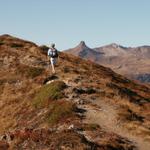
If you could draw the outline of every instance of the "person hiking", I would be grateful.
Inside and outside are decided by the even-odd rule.
[[[53,43],[52,42],[51,46],[50,46],[47,54],[50,62],[51,64],[52,69],[52,73],[55,73],[55,67],[57,60],[58,56],[58,52],[56,48],[55,49],[55,44]]]

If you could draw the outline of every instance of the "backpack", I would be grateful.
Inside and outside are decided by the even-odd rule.
[[[58,53],[56,49],[49,51],[48,55],[53,58],[54,58],[58,57]]]

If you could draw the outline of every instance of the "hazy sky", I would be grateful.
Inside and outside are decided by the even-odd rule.
[[[52,42],[55,43],[58,49],[64,49],[76,46],[83,39],[89,47],[97,47],[108,44],[113,43],[117,43],[126,46],[131,46],[150,45],[150,0],[0,0],[0,34],[9,34],[25,39],[32,41],[38,44],[48,44]]]

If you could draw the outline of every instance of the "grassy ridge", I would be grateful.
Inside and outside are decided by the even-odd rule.
[[[62,91],[66,86],[64,82],[60,81],[57,81],[53,82],[50,84],[42,86],[39,90],[37,94],[36,93],[34,100],[33,98],[33,103],[36,108],[41,108],[47,106],[48,106],[50,101],[53,100],[61,99],[63,96]]]

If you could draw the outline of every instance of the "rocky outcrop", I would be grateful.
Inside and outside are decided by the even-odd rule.
[[[135,75],[134,78],[135,79],[140,81],[144,83],[150,83],[150,74],[138,74],[140,75]]]

